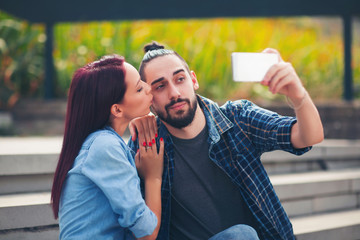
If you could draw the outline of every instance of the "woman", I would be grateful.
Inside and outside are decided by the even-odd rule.
[[[54,178],[52,193],[52,205],[55,217],[59,217],[60,239],[133,239],[137,238],[150,239],[155,239],[159,229],[161,217],[161,190],[164,143],[160,138],[159,152],[155,143],[155,132],[151,133],[152,142],[143,145],[133,159],[131,152],[121,137],[131,119],[148,114],[152,99],[149,86],[141,80],[137,70],[120,56],[113,55],[104,57],[77,70],[73,77],[69,92],[64,138],[63,145]],[[136,167],[145,182],[145,202],[142,197]]]

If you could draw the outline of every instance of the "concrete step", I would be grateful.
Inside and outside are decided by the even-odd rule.
[[[345,170],[302,173],[270,176],[273,185],[287,213],[290,217],[295,216],[307,215],[350,209],[356,209],[360,207],[360,169],[352,169],[350,170]]]
[[[58,239],[58,221],[54,219],[49,202],[50,202],[50,193],[47,192],[43,193],[30,193],[26,194],[4,195],[0,196],[0,239],[4,240],[9,239],[23,239],[27,240],[40,239],[38,240]]]
[[[298,218],[292,218],[291,221],[293,225],[294,232],[298,240],[353,240],[360,239],[360,210],[354,210],[350,211],[347,211],[310,216]]]
[[[315,145],[312,150],[302,156],[298,156],[282,151],[269,152],[262,155],[262,162],[269,175],[313,171],[342,169],[349,168],[360,168],[360,140],[349,140],[325,139],[322,143]]]
[[[317,214],[325,212],[329,212],[352,209],[359,209],[360,203],[360,169],[354,170],[331,172],[318,172],[314,173],[281,175],[271,177],[272,182],[277,193],[285,209],[290,217],[305,215]],[[14,194],[0,195],[0,230],[18,228],[44,226],[44,224],[51,225],[57,223],[53,219],[51,210],[49,205],[50,201],[50,192],[41,192],[39,193]],[[33,219],[36,215],[36,220]]]
[[[50,191],[52,186],[53,176],[53,174],[43,174],[41,175],[31,175],[9,176],[0,176],[0,195],[8,194],[21,193],[35,192],[44,191]]]
[[[0,239],[3,240],[58,240],[59,238],[59,229],[58,225],[53,225],[49,226],[40,227],[28,228],[19,229],[5,230],[0,230]]]
[[[51,196],[49,192],[43,192],[39,193],[16,194],[8,195],[0,195],[0,230],[18,229],[53,225],[58,223],[53,217],[52,211],[50,205],[50,196]]]
[[[52,218],[52,214],[48,203],[50,195],[49,193],[37,193],[33,194],[10,196],[0,196],[0,239],[6,240],[9,239],[45,239],[49,240],[54,239],[58,239],[58,229],[57,222]],[[317,240],[360,239],[360,210],[356,210],[346,211],[301,217],[292,217],[291,221],[293,225],[294,232],[298,240]]]
[[[360,239],[360,210],[355,211],[349,211],[318,215],[314,216],[291,219],[297,240],[351,240]],[[54,240],[58,239],[59,230],[57,224],[44,227],[30,228],[11,230],[0,230],[0,236],[2,240],[12,240],[14,239],[31,240],[35,239],[40,240]]]
[[[360,158],[359,148],[360,141],[336,140],[325,140],[322,144],[316,145],[312,151],[300,157],[277,151],[264,155],[263,161],[266,168],[276,165],[270,177],[277,192],[289,216],[296,221],[294,226],[302,223],[299,219],[316,217],[320,213],[349,210],[358,211],[360,204],[360,167],[356,168]],[[14,138],[0,138],[0,239],[58,239],[57,221],[53,217],[49,203],[52,178],[56,165],[62,142],[62,137],[50,137]],[[351,170],[323,171],[315,172],[288,174],[283,173],[307,171],[308,169],[297,164],[317,164],[324,159],[326,167],[313,168],[310,170],[325,169],[332,169],[332,162],[350,160],[356,162]],[[297,229],[300,239],[318,239],[308,232]],[[340,169],[350,165],[341,163],[341,167],[335,165],[334,169]],[[344,226],[345,231],[353,232],[354,227]],[[322,235],[323,231],[312,231]],[[325,230],[325,234],[333,230]],[[343,231],[342,227],[336,229]]]
[[[12,137],[4,137],[0,138],[0,194],[22,193],[27,192],[46,191],[50,190],[53,176],[55,170],[62,144],[62,137],[28,137],[24,138]],[[347,167],[355,168],[356,167],[360,168],[360,141],[351,140],[325,140],[324,143],[314,146],[313,150],[302,156],[295,156],[285,152],[279,151],[264,154],[262,160],[265,167],[270,175],[324,170],[341,169]]]
[[[62,137],[50,137],[44,138],[40,137],[18,138],[8,137],[10,138],[0,138],[0,194],[5,194],[29,192],[47,191],[51,189],[53,174],[55,170],[62,142]]]

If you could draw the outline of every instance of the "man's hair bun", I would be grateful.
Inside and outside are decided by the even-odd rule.
[[[154,42],[145,45],[144,48],[144,52],[146,53],[153,50],[163,49],[165,48],[164,46],[160,44],[155,41],[152,41]]]

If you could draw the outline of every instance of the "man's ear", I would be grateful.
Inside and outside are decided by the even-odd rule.
[[[199,83],[198,83],[196,75],[194,71],[191,71],[191,78],[193,83],[194,89],[195,90],[197,90],[199,87]]]
[[[122,117],[123,115],[123,113],[122,108],[120,104],[114,104],[112,105],[110,111],[112,116],[113,115],[115,117]]]

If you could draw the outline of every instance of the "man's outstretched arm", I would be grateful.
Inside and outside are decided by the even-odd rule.
[[[302,84],[302,83],[291,64],[283,61],[278,51],[271,49],[267,49],[263,52],[272,53],[277,53],[279,57],[279,62],[271,67],[265,76],[263,81],[261,83],[266,86],[268,86],[270,91],[274,94],[278,93],[284,95],[288,98],[289,104],[295,111],[297,119],[297,123],[294,124],[291,131],[291,143],[296,148],[304,148],[321,142],[324,138],[323,128],[319,113],[311,98]]]

